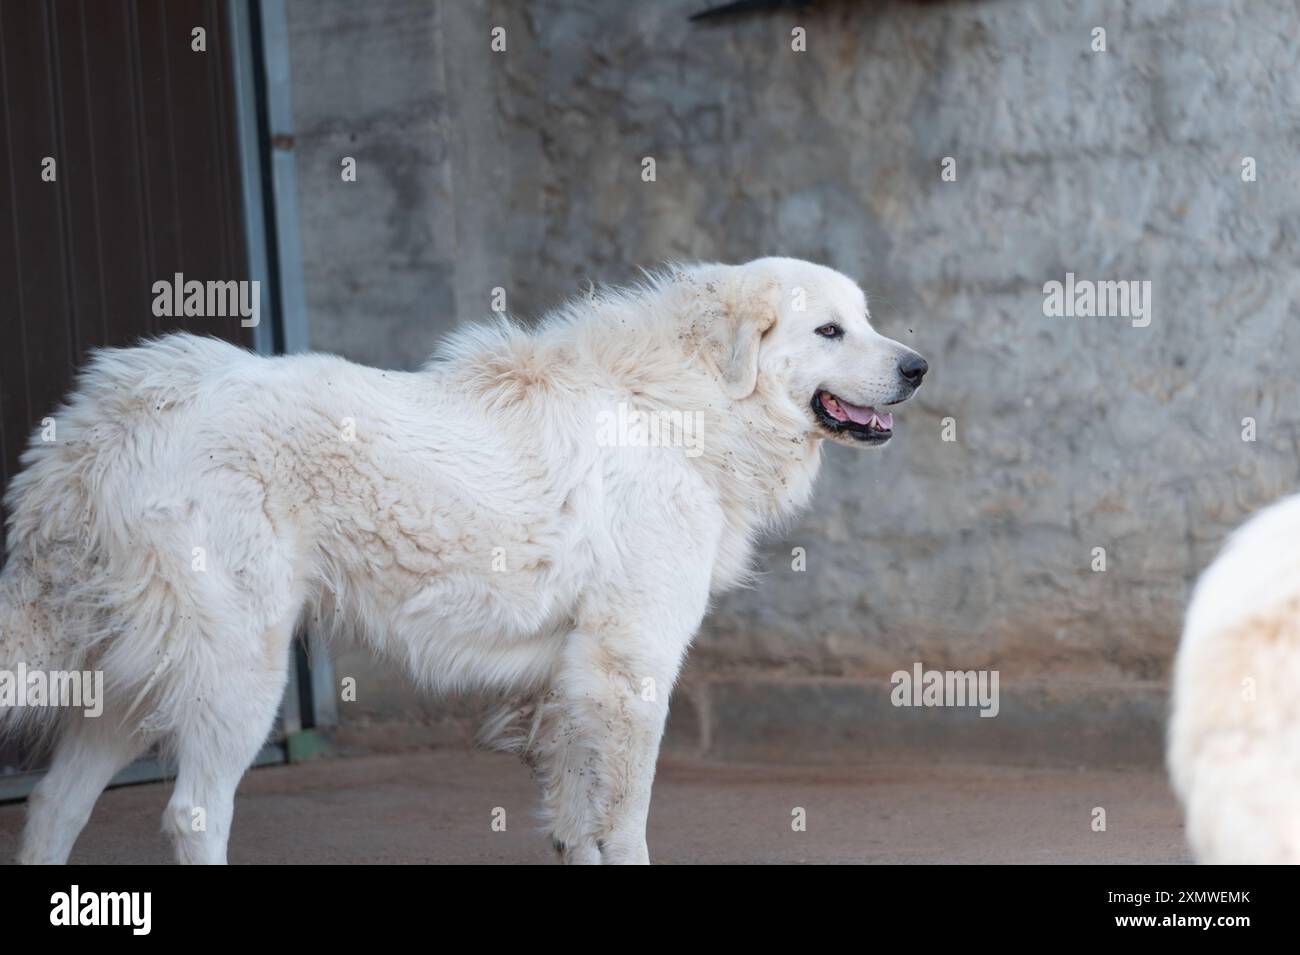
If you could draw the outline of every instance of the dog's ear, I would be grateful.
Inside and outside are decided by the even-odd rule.
[[[727,397],[733,400],[741,400],[753,393],[757,384],[760,345],[762,337],[776,322],[780,303],[780,284],[769,275],[754,276],[744,267],[728,267],[704,279],[704,288],[710,303],[709,315],[710,319],[709,340],[715,364]]]

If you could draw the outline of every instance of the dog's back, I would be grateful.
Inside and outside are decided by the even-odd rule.
[[[1169,762],[1174,784],[1186,807],[1189,840],[1199,862],[1300,862],[1300,495],[1266,509],[1241,528],[1198,582],[1189,610],[1175,666],[1174,703],[1169,742]]]

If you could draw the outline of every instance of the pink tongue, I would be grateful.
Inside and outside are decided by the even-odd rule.
[[[864,425],[868,424],[875,413],[873,408],[854,405],[839,398],[839,403],[848,416],[850,420],[857,424]]]
[[[870,425],[875,428],[886,430],[892,429],[893,420],[892,414],[887,412],[883,413],[877,412],[872,408],[854,405],[841,399],[836,399],[840,407],[847,415],[850,420],[860,425]]]

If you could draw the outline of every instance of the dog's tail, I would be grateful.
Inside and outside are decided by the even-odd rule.
[[[18,611],[9,566],[0,570],[0,743],[19,734],[20,712],[17,702],[19,664],[27,653],[25,645],[24,630]]]
[[[8,738],[40,738],[50,731],[57,720],[58,709],[43,705],[42,697],[28,700],[29,685],[60,662],[56,635],[41,608],[42,602],[35,582],[24,571],[24,561],[11,557],[0,575],[0,740]]]
[[[1300,863],[1300,659],[1300,495],[1266,509],[1242,527],[1198,582],[1189,609],[1176,661],[1168,759],[1173,783],[1186,808],[1188,837],[1199,862]]]

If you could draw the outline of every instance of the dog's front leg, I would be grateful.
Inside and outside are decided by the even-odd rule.
[[[645,831],[656,762],[668,708],[668,700],[687,639],[648,640],[644,634],[613,628],[600,632],[574,631],[567,641],[563,661],[546,701],[535,753],[546,808],[553,821],[553,835],[565,863],[649,863]]]

